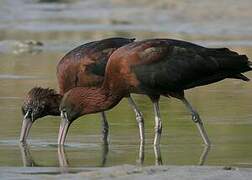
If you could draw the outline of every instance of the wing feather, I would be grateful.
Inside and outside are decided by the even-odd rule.
[[[144,90],[154,90],[160,93],[170,91],[175,91],[187,89],[197,86],[205,85],[211,83],[219,81],[228,77],[235,77],[236,74],[247,71],[252,69],[248,65],[248,60],[246,56],[237,54],[236,52],[231,51],[226,48],[214,49],[206,48],[196,45],[184,44],[179,41],[179,43],[174,42],[167,44],[154,46],[140,53],[141,63],[134,65],[132,68],[141,84],[141,88]]]

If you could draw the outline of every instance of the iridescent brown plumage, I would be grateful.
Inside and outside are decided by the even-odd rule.
[[[105,79],[102,86],[90,88],[86,87],[77,87],[72,89],[65,94],[61,102],[60,109],[63,115],[59,133],[58,143],[63,145],[69,126],[74,120],[83,115],[107,110],[113,108],[123,97],[127,97],[131,93],[145,94],[150,97],[154,105],[155,121],[155,135],[154,144],[159,145],[162,128],[158,102],[161,95],[168,97],[170,96],[180,99],[186,106],[192,115],[192,119],[196,123],[205,144],[210,145],[210,142],[198,113],[190,104],[186,99],[184,95],[184,90],[216,82],[228,78],[242,79],[248,82],[248,78],[241,74],[242,73],[251,70],[250,63],[245,55],[241,55],[226,48],[207,48],[191,43],[183,41],[167,39],[151,39],[146,41],[135,42],[124,46],[116,50],[110,57],[106,68]]]
[[[91,42],[80,46],[71,51],[64,56],[60,61],[57,66],[57,76],[59,88],[59,93],[52,89],[47,88],[47,89],[36,87],[30,90],[26,96],[24,102],[22,106],[22,112],[24,116],[21,132],[20,140],[21,142],[26,141],[28,134],[33,122],[37,119],[43,117],[47,115],[60,116],[59,105],[62,98],[63,94],[73,87],[84,86],[86,87],[99,86],[101,85],[104,79],[104,74],[107,61],[112,52],[118,48],[126,44],[130,43],[134,41],[134,39],[120,38],[110,38],[102,40]],[[108,126],[105,120],[105,114],[102,114],[104,126],[104,131],[108,131]]]

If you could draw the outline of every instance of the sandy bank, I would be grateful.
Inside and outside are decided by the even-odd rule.
[[[242,168],[207,166],[158,166],[140,167],[129,165],[124,165],[122,166],[117,166],[105,168],[71,168],[67,169],[53,168],[24,168],[4,167],[0,168],[0,179],[123,179],[127,180],[138,179],[142,179],[147,180],[152,179],[159,180],[163,179],[182,180],[200,180],[204,179],[219,180],[219,179],[224,180],[247,180],[251,179],[252,175],[252,168]],[[67,171],[70,173],[63,173]]]

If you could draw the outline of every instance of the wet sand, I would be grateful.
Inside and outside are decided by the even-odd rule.
[[[220,179],[225,180],[247,180],[251,179],[252,173],[252,168],[236,168],[232,167],[210,166],[155,166],[141,167],[130,165],[120,165],[122,166],[117,166],[105,168],[87,168],[83,169],[79,168],[64,169],[60,168],[20,168],[0,167],[0,178],[11,179],[76,179],[115,179],[128,180],[137,179],[150,180],[148,179],[163,180],[171,179],[174,180],[201,180],[205,179],[218,180]]]

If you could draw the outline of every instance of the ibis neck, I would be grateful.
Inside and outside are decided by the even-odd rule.
[[[62,99],[63,96],[59,94],[58,94],[54,96],[49,99],[49,106],[48,115],[56,116],[60,116],[60,112],[59,109],[60,103]]]

